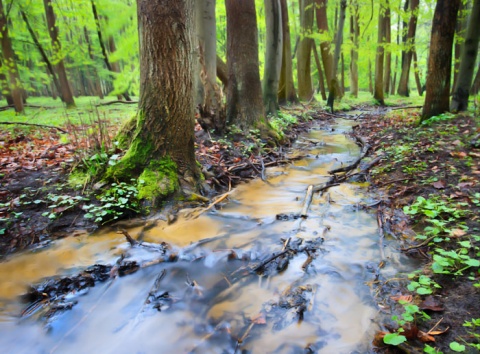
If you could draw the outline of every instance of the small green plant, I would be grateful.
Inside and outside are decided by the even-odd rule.
[[[90,204],[82,208],[88,212],[83,216],[87,219],[93,219],[94,222],[103,224],[117,219],[123,215],[129,210],[136,213],[139,211],[139,206],[137,198],[138,194],[138,188],[132,183],[136,183],[134,179],[130,185],[124,182],[116,183],[112,184],[110,189],[106,191],[98,198],[101,204],[100,205]]]
[[[448,113],[444,113],[439,115],[438,115],[430,118],[421,122],[421,125],[425,126],[429,126],[435,123],[448,120],[454,118],[455,116],[454,114]]]
[[[397,346],[407,341],[406,337],[397,332],[392,332],[394,333],[389,333],[384,336],[383,340],[385,344]],[[403,329],[399,329],[402,331],[403,333]]]
[[[82,201],[89,200],[81,196],[58,195],[54,194],[47,194],[47,201],[39,200],[35,200],[34,203],[37,204],[44,203],[51,204],[47,207],[51,210],[43,213],[42,212],[42,216],[45,216],[53,220],[60,216],[63,212],[76,206]]]
[[[427,276],[425,275],[420,275],[417,280],[413,281],[411,281],[407,287],[409,291],[415,291],[420,295],[426,295],[431,294],[433,293],[433,289],[438,288],[442,288],[438,284]],[[408,276],[411,277],[416,277],[416,275],[412,274]]]
[[[424,348],[424,352],[428,354],[443,354],[443,352],[439,351],[436,349],[427,344],[426,344]]]

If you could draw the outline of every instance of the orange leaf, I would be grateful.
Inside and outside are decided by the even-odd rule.
[[[422,331],[418,331],[417,338],[421,341],[425,343],[428,342],[434,342],[435,340],[435,338],[431,335]]]
[[[451,232],[450,236],[453,237],[457,238],[466,235],[466,232],[463,230],[459,229],[455,229]]]
[[[411,295],[401,295],[397,296],[391,296],[391,299],[395,301],[403,301],[408,303],[412,302],[413,298],[413,296]]]

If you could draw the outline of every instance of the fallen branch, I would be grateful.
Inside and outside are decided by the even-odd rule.
[[[277,254],[274,254],[266,260],[262,262],[251,270],[254,272],[256,272],[261,269],[266,265],[277,258],[289,252],[291,250],[287,249],[283,251],[282,251]]]
[[[308,210],[311,204],[313,195],[313,185],[309,185],[307,189],[306,195],[305,197],[304,204],[301,211],[300,216],[300,217],[304,218],[308,218],[307,217]]]
[[[394,110],[409,109],[419,109],[424,107],[422,106],[406,106],[404,107],[400,107],[390,108],[390,110]]]
[[[19,125],[32,126],[51,129],[56,129],[64,133],[68,133],[69,132],[59,127],[48,125],[37,124],[33,123],[17,122],[0,122],[0,124],[7,125]]]
[[[96,107],[103,106],[105,106],[119,103],[124,104],[138,104],[138,101],[127,101],[117,100],[115,101],[111,101],[103,103],[100,103],[96,105]]]

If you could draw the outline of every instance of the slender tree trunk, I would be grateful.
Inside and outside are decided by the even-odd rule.
[[[320,42],[320,51],[322,59],[326,81],[329,86],[333,78],[333,56],[330,50],[331,46],[329,40],[324,40]],[[327,13],[327,4],[328,0],[315,0],[316,6],[316,18],[318,31],[328,35],[329,30],[328,26]]]
[[[413,53],[413,57],[414,73],[417,89],[419,96],[422,96],[423,94],[422,86],[420,76],[420,71],[418,66],[418,62],[416,50],[414,50]]]
[[[14,105],[13,96],[12,98],[8,84],[8,80],[6,76],[2,71],[2,60],[0,60],[0,82],[1,86],[0,87],[2,91],[2,95],[6,100],[7,101],[7,105]]]
[[[333,65],[333,73],[332,77],[335,79],[337,76],[337,72],[340,59],[341,49],[343,41],[343,34],[346,15],[347,0],[341,0],[340,5],[340,9],[338,25],[335,40],[334,60]]]
[[[3,1],[0,0],[0,22],[1,46],[3,57],[2,66],[6,67],[8,72],[8,82],[9,90],[14,106],[16,113],[23,113],[24,109],[22,93],[22,88],[17,65],[9,33],[7,20],[3,6]]]
[[[384,53],[385,33],[386,31],[384,9],[380,6],[378,21],[378,35],[376,55],[375,68],[374,98],[380,105],[384,105],[384,76]]]
[[[313,0],[300,0],[301,4],[300,14],[301,32],[300,42],[299,43],[297,57],[297,71],[298,93],[300,100],[304,101],[308,101],[312,99],[314,94],[311,76],[311,48],[314,43],[312,39],[308,37],[312,32],[313,20],[314,11],[313,13]]]
[[[478,48],[480,37],[480,0],[474,0],[474,2],[469,19],[465,41],[462,46],[460,60],[460,64],[457,84],[454,91],[450,108],[453,111],[462,111],[467,110],[469,94],[475,67],[475,63],[478,53]]]
[[[138,185],[140,199],[147,199],[156,207],[164,197],[182,187],[187,189],[195,185],[199,175],[194,152],[193,58],[194,35],[193,0],[138,0],[137,8],[140,51],[140,92],[139,111],[136,126],[130,146],[122,160],[107,171],[107,178],[122,180],[138,177],[143,183]]]
[[[101,48],[104,61],[107,68],[110,72],[115,73],[114,69],[109,60],[108,54],[107,53],[107,49],[104,42],[101,30],[99,16],[98,18],[98,14],[94,0],[91,0],[92,11],[94,16],[94,18],[96,25],[99,42]],[[132,101],[132,100],[128,94],[128,92],[123,92],[122,95],[125,99],[127,101]],[[141,0],[137,0],[137,2],[139,1]]]
[[[390,92],[391,74],[391,51],[390,47],[391,41],[391,13],[389,1],[386,1],[385,18],[385,56],[384,79],[384,92],[387,96]]]
[[[480,60],[478,66],[476,75],[471,88],[470,91],[472,95],[477,95],[480,90]]]
[[[298,99],[293,80],[293,74],[292,53],[290,31],[288,16],[287,0],[280,0],[282,20],[282,34],[283,40],[282,59],[282,63],[280,75],[278,96],[279,104],[292,103],[298,103]]]
[[[323,71],[321,65],[320,59],[315,45],[312,46],[313,49],[314,57],[317,68],[317,69],[319,76],[319,87],[322,97],[323,100],[327,100],[326,92],[325,88]]]
[[[60,95],[63,102],[69,107],[75,107],[75,104],[71,89],[70,88],[67,76],[61,51],[61,44],[59,39],[58,28],[56,25],[56,19],[51,0],[44,0],[44,6],[46,15],[48,30],[51,39],[53,51],[57,58],[56,71],[58,75],[58,81],[60,85],[61,91]]]
[[[369,87],[369,91],[373,96],[374,92],[372,77],[372,63],[371,59],[369,59],[368,64],[368,71]]]
[[[402,69],[397,93],[401,96],[409,96],[409,87],[408,89],[409,74],[415,42],[415,36],[417,24],[417,15],[419,4],[419,0],[410,0],[410,10],[411,12],[406,40],[404,43],[405,47],[405,56],[403,61],[402,59]]]
[[[359,91],[358,82],[358,51],[360,30],[359,29],[359,13],[358,4],[356,0],[352,0],[351,3],[350,28],[350,38],[352,45],[350,55],[350,92],[353,97],[358,97],[358,89]]]
[[[256,18],[255,0],[226,0],[227,26],[227,61],[229,77],[227,92],[227,122],[247,132],[252,128],[256,128],[266,130],[266,126],[259,73],[258,50],[258,34]]]
[[[110,35],[108,38],[108,44],[109,58],[110,56],[110,55],[116,52],[116,47],[114,37]],[[117,74],[121,73],[121,69],[119,61],[118,60],[110,63],[112,71],[113,72]],[[122,100],[123,95],[121,94],[117,94],[117,98],[118,100]]]
[[[280,4],[280,0],[265,0],[266,36],[265,69],[263,80],[263,100],[266,114],[272,114],[276,116],[279,108],[278,101],[278,93],[280,72],[282,63],[282,51],[283,47],[282,26],[282,17]]]
[[[470,0],[466,1],[468,2],[461,1],[457,17],[455,37],[454,38],[454,60],[453,79],[452,90],[451,94],[453,95],[455,88],[457,85],[457,81],[460,65],[460,60],[462,44],[465,37],[465,32],[467,28],[468,17],[468,9]]]
[[[432,29],[426,87],[426,96],[422,114],[422,119],[427,119],[431,117],[445,112],[449,110],[449,99],[451,72],[452,56],[452,49],[455,30],[455,26],[460,0],[438,0],[436,6],[432,25]]]
[[[228,85],[228,68],[226,63],[219,57],[221,56],[216,55],[216,75],[221,82],[226,88]]]
[[[104,97],[102,89],[100,80],[97,69],[95,67],[95,60],[90,40],[90,37],[86,26],[84,26],[84,34],[90,59],[92,60],[92,66],[91,70],[92,72],[92,76],[91,81],[93,81],[93,89],[100,99],[104,99]]]

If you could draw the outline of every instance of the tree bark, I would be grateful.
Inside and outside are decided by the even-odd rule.
[[[123,180],[138,176],[140,182],[138,186],[140,199],[146,199],[156,206],[161,199],[182,187],[186,189],[196,185],[199,175],[194,152],[193,57],[194,24],[193,13],[193,0],[138,0],[137,4],[140,51],[140,93],[139,110],[136,126],[130,146],[122,160],[107,171],[107,178]]]
[[[313,0],[300,0],[301,5],[300,12],[301,33],[297,56],[297,73],[298,91],[299,99],[303,101],[310,101],[313,97],[313,87],[311,77],[311,48],[314,43],[312,39],[308,37],[312,32],[313,20]]]
[[[384,99],[384,76],[384,46],[386,29],[385,22],[385,18],[383,6],[380,6],[379,12],[378,23],[378,35],[375,66],[374,98],[379,104],[383,106],[385,104]]]
[[[462,45],[462,43],[465,38],[465,33],[467,28],[468,18],[468,9],[470,0],[467,0],[467,2],[461,1],[457,16],[456,30],[454,40],[454,58],[453,79],[452,90],[451,94],[453,95],[457,82],[460,65],[460,60]]]
[[[48,29],[52,44],[53,52],[56,58],[57,64],[55,65],[58,76],[58,81],[61,89],[60,96],[62,100],[66,105],[68,107],[75,107],[75,104],[72,92],[70,88],[62,55],[61,50],[61,44],[59,39],[58,28],[56,25],[56,19],[51,0],[44,0],[44,5]]]
[[[359,10],[357,1],[353,0],[351,3],[350,28],[350,39],[352,43],[351,51],[350,53],[351,57],[350,66],[350,92],[353,97],[358,97],[358,93],[359,89],[358,84],[358,51],[360,30],[359,29]]]
[[[460,0],[438,0],[436,6],[432,26],[426,88],[426,96],[422,114],[423,120],[445,112],[449,110],[449,99],[453,40],[455,31],[455,26]]]
[[[408,31],[404,43],[405,49],[404,47],[405,54],[403,59],[402,57],[402,69],[397,92],[399,96],[409,96],[409,87],[408,89],[409,74],[415,42],[415,36],[417,24],[417,15],[419,4],[419,0],[410,0],[410,9],[411,13],[409,22],[408,27]]]
[[[330,50],[331,49],[330,40],[322,40],[320,43],[320,51],[322,59],[325,76],[327,84],[330,85],[333,78],[333,56]],[[316,14],[317,28],[319,32],[325,34],[323,35],[328,35],[329,29],[328,25],[327,12],[327,4],[328,0],[315,0],[316,6]]]
[[[391,40],[391,13],[389,1],[387,0],[385,4],[386,5],[385,14],[385,55],[384,78],[384,94],[388,95],[390,91],[391,73],[391,52],[390,48]]]
[[[227,92],[227,122],[231,125],[235,126],[247,133],[252,128],[263,130],[267,130],[262,97],[262,93],[259,73],[258,50],[258,34],[256,17],[255,0],[226,0],[227,28],[227,63],[229,76]]]
[[[323,100],[327,100],[326,92],[325,88],[323,71],[322,69],[320,60],[317,49],[316,48],[314,44],[313,47],[312,45],[315,62],[317,67],[317,69],[319,76],[319,87],[322,97]]]
[[[280,4],[280,0],[265,0],[266,35],[265,67],[262,87],[263,89],[263,100],[266,114],[272,114],[276,116],[279,108],[278,101],[278,97],[279,79],[282,62],[283,39],[282,34],[282,17]]]
[[[420,70],[418,66],[418,60],[416,50],[414,50],[413,53],[413,57],[414,73],[417,89],[419,96],[422,96],[423,94],[422,86],[420,76]]]
[[[474,95],[478,94],[478,93],[480,90],[480,61],[479,63],[474,81],[470,90],[471,94]]]
[[[229,86],[228,85],[228,68],[226,63],[219,57],[221,56],[216,55],[216,74],[218,78],[222,83],[225,87]]]
[[[84,34],[90,59],[92,60],[92,77],[90,78],[90,82],[92,82],[92,88],[95,92],[95,93],[100,99],[104,99],[104,96],[103,91],[101,85],[100,78],[94,64],[95,59],[94,56],[90,40],[90,37],[86,26],[84,26]]]
[[[282,21],[282,35],[283,39],[282,44],[283,45],[282,52],[282,64],[280,74],[278,96],[279,104],[294,103],[298,103],[298,99],[293,80],[293,73],[292,54],[290,30],[288,16],[287,0],[280,0]]]
[[[340,56],[343,39],[344,24],[345,22],[346,14],[347,0],[341,0],[340,4],[340,8],[338,26],[335,38],[335,48],[334,52],[333,73],[332,77],[336,80],[338,67],[340,60]]]
[[[2,66],[6,67],[8,72],[8,84],[10,93],[14,106],[15,111],[18,113],[23,113],[24,109],[22,93],[22,88],[17,65],[9,33],[7,20],[3,6],[3,1],[0,0],[0,22],[1,44],[2,52],[3,56],[2,61]]]
[[[478,54],[478,48],[480,37],[480,0],[475,0],[470,14],[465,41],[462,46],[460,60],[460,64],[457,85],[455,86],[450,109],[453,111],[465,111],[468,107],[468,98],[474,72],[476,59]]]

